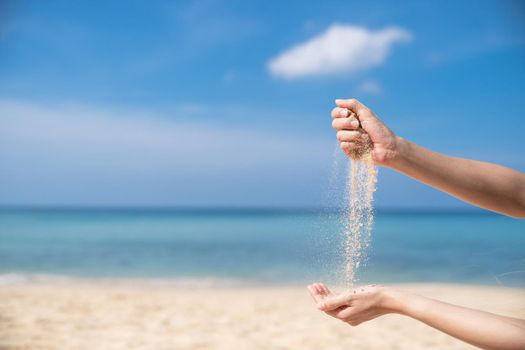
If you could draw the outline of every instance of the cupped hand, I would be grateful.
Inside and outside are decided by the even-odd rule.
[[[344,151],[346,155],[352,158],[359,158],[366,150],[371,148],[371,152],[374,163],[378,165],[388,165],[395,157],[398,151],[396,135],[367,107],[355,99],[340,99],[336,100],[337,106],[332,111],[333,120],[332,125],[337,131],[337,138],[340,143],[340,147]]]
[[[357,288],[344,293],[338,294],[333,292],[321,283],[315,283],[308,286],[309,292],[320,310],[331,316],[349,324],[355,326],[383,315],[391,313],[398,312],[396,306],[392,301],[389,295],[387,287],[376,285],[370,285]]]

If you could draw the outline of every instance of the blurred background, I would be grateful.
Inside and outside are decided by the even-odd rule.
[[[525,7],[522,1],[404,1],[401,6],[386,2],[152,1],[3,1],[0,9],[0,280],[9,283],[48,276],[162,278],[221,283],[303,283],[317,278],[338,280],[342,268],[340,217],[329,212],[343,203],[345,160],[337,149],[330,114],[335,98],[357,97],[367,104],[399,135],[439,152],[493,162],[525,172]],[[390,170],[381,168],[375,197],[376,219],[367,266],[359,272],[361,281],[390,282],[435,281],[477,283],[511,286],[525,286],[525,223],[478,210]]]

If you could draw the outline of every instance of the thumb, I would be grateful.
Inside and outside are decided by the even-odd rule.
[[[348,293],[345,293],[326,298],[318,303],[317,306],[320,310],[325,311],[330,311],[338,308],[342,306],[348,306],[351,297]]]
[[[337,106],[342,108],[346,108],[354,112],[357,116],[361,123],[373,120],[378,120],[374,113],[363,104],[356,99],[336,99],[335,101]]]

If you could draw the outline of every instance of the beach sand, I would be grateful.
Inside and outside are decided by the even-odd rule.
[[[76,280],[67,282],[29,282],[0,286],[0,349],[224,349],[466,349],[472,347],[410,319],[396,315],[388,315],[353,328],[318,312],[304,287],[227,287],[199,286],[133,281],[99,281]],[[434,284],[405,284],[397,287],[446,301],[511,316],[525,318],[525,290],[483,286]]]

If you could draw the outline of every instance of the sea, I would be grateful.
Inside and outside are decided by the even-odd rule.
[[[56,278],[71,279],[113,279],[117,278],[166,281],[191,281],[212,284],[256,285],[297,285],[317,281],[336,283],[344,281],[344,253],[341,229],[344,214],[333,211],[294,209],[198,209],[162,208],[148,209],[110,208],[5,208],[0,210],[0,285],[36,279]],[[366,263],[358,271],[358,283],[389,283],[438,282],[525,287],[525,221],[484,212],[440,211],[399,211],[377,210],[371,242],[366,254]]]

